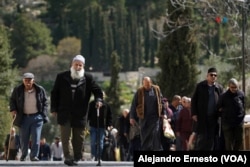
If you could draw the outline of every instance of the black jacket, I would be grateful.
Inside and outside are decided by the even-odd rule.
[[[14,138],[15,136],[15,147],[17,150],[21,148],[20,143],[20,136],[16,134],[15,134]],[[8,150],[9,144],[10,134],[8,134],[5,140],[5,146]]]
[[[208,92],[209,87],[206,80],[204,80],[197,84],[195,91],[192,97],[191,104],[191,110],[192,116],[195,115],[197,115],[198,120],[197,125],[197,132],[206,132],[208,127],[207,124],[207,115],[209,96],[209,90]],[[215,84],[215,100],[217,105],[217,103],[219,99],[219,97],[223,92],[223,88],[220,84],[216,83]],[[215,113],[214,118],[217,119],[218,115],[216,114]]]
[[[244,107],[245,103],[244,94],[243,92],[239,90],[235,93],[233,93],[229,90],[226,91],[226,92],[221,95],[217,106],[219,111],[220,108],[222,110],[218,112],[222,113],[221,114],[222,118],[222,123],[232,126],[236,126],[242,124],[244,119],[245,113]]]
[[[57,114],[57,118],[58,124],[63,125],[67,122],[69,121],[70,122],[72,127],[85,127],[87,119],[87,115],[88,105],[90,98],[93,92],[96,101],[98,100],[102,100],[103,96],[102,90],[101,89],[96,83],[93,78],[91,74],[85,73],[84,76],[78,83],[75,91],[74,98],[72,98],[72,94],[71,85],[73,81],[70,75],[70,71],[64,71],[66,72],[59,73],[56,78],[53,89],[52,88],[51,95],[51,112],[56,112]]]
[[[24,88],[25,90],[24,84],[18,85],[20,86],[15,87],[11,95],[10,102],[10,111],[17,111],[17,113],[16,117],[14,121],[14,125],[20,127],[21,125],[24,112]],[[48,113],[48,100],[47,98],[45,89],[41,86],[35,83],[34,82],[34,87],[36,91],[37,108],[39,113],[43,116],[44,122],[45,123],[49,121],[49,119],[47,115]]]
[[[105,102],[103,102],[103,104],[99,111],[99,128],[107,128],[107,127],[112,125],[112,113],[109,105]],[[91,101],[89,105],[88,116],[89,125],[92,127],[98,128],[97,127],[97,114],[96,103],[95,101]]]

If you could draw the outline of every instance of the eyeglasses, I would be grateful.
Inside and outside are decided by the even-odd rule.
[[[230,86],[230,89],[237,89],[237,87],[235,86]]]
[[[217,77],[217,74],[210,74],[211,77]]]

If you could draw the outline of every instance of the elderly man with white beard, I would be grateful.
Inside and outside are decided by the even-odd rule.
[[[98,108],[102,105],[103,95],[102,90],[94,80],[92,75],[84,71],[85,59],[82,55],[77,55],[73,58],[70,70],[59,73],[56,78],[53,88],[51,92],[51,113],[55,116],[57,116],[57,121],[60,126],[61,138],[65,159],[64,163],[69,166],[77,165],[77,161],[81,160],[82,156],[83,145],[84,139],[84,130],[86,126],[88,105],[91,96],[93,93],[96,103],[96,107]]]

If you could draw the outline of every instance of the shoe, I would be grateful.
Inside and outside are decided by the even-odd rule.
[[[21,156],[20,159],[20,161],[25,161],[26,159],[26,157],[25,156]]]
[[[78,165],[76,161],[67,159],[64,161],[64,165],[65,164],[69,166],[77,166]]]
[[[39,158],[35,157],[29,159],[32,161],[39,161]]]
[[[22,158],[21,156],[20,161],[25,161],[25,158]]]
[[[75,159],[73,161],[77,163],[82,159],[73,158]]]
[[[75,166],[79,165],[78,164],[78,161],[77,160],[73,160],[74,167]]]
[[[95,161],[95,157],[93,157],[92,156],[91,161]]]

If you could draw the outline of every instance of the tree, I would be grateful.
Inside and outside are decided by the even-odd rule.
[[[107,95],[107,101],[112,109],[113,115],[118,115],[120,108],[120,107],[122,104],[122,102],[120,98],[121,91],[119,85],[119,73],[122,67],[119,60],[119,56],[117,55],[116,51],[114,51],[111,56],[111,62],[112,66],[111,71],[111,77],[110,84],[108,88],[106,93]]]
[[[2,25],[0,25],[0,74],[1,72],[0,78],[1,82],[0,87],[0,116],[1,114],[0,121],[0,125],[1,123],[0,130],[0,141],[4,141],[6,136],[6,134],[8,134],[10,130],[12,119],[9,113],[8,105],[8,101],[10,96],[11,90],[16,82],[17,75],[17,71],[16,68],[12,68],[13,59],[12,57],[12,53],[9,42],[9,33],[6,28]],[[2,149],[2,144],[1,142],[0,149],[1,151]]]
[[[80,40],[75,37],[67,37],[59,41],[57,48],[57,62],[59,65],[60,69],[65,69],[69,68],[70,65],[73,57],[81,53],[81,40]]]
[[[47,81],[53,81],[54,83],[54,79],[56,75],[59,70],[59,66],[61,69],[60,63],[59,65],[56,61],[56,57],[54,55],[53,57],[48,55],[43,55],[39,56],[30,60],[27,65],[26,68],[23,69],[23,71],[32,71],[35,75],[36,81],[38,82]],[[47,91],[49,92],[48,89]]]
[[[192,8],[183,8],[180,6],[174,8],[169,1],[169,8],[168,8],[170,12],[175,11],[170,17],[169,19],[174,21],[179,29],[171,33],[165,38],[163,38],[160,44],[160,48],[158,53],[159,61],[159,65],[162,71],[159,75],[159,84],[163,93],[163,95],[168,97],[172,97],[176,94],[180,94],[181,96],[185,95],[186,96],[190,96],[194,89],[196,82],[196,78],[198,73],[195,65],[197,64],[197,43],[194,29],[190,29],[189,26],[184,25],[190,23],[186,21],[191,19],[192,15]],[[164,32],[171,31],[172,27],[169,27],[166,22],[163,29]]]
[[[33,19],[24,14],[20,14],[14,23],[12,28],[13,28],[11,36],[11,41],[12,47],[14,50],[14,56],[15,60],[14,64],[19,66],[20,67],[25,67],[30,59],[34,58],[40,55],[47,54],[51,55],[54,51],[54,46],[52,43],[52,39],[50,36],[50,31],[46,26],[45,24],[38,20]]]

